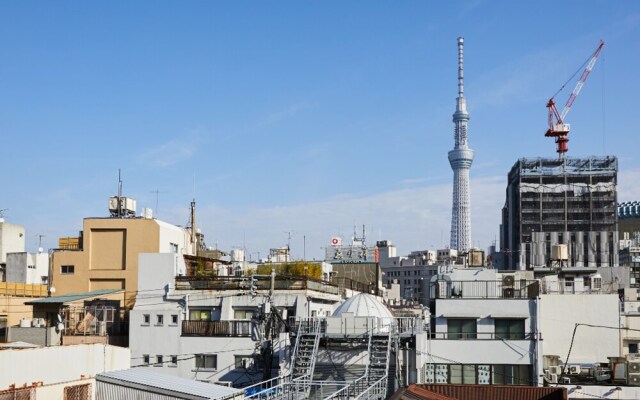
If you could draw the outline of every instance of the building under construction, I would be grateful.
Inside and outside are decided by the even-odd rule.
[[[505,205],[503,209],[500,244],[506,269],[527,269],[558,266],[583,267],[604,267],[618,265],[617,192],[617,158],[612,156],[594,157],[587,158],[572,158],[552,159],[540,158],[530,159],[524,158],[517,161],[509,173]],[[554,245],[566,244],[566,256],[558,257],[552,250]]]

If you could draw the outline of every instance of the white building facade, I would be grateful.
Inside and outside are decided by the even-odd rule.
[[[337,286],[310,281],[288,281],[275,277],[272,303],[267,302],[271,285],[271,277],[260,277],[253,281],[249,278],[231,277],[176,277],[176,258],[169,254],[141,254],[139,260],[140,287],[135,306],[130,315],[131,366],[145,366],[155,371],[185,378],[209,382],[239,385],[259,382],[265,378],[265,370],[270,369],[275,376],[288,360],[289,347],[287,322],[294,316],[329,316],[340,301]],[[270,311],[273,306],[280,312],[278,318]],[[267,320],[274,327],[266,333]],[[273,358],[264,350],[270,348],[273,352]]]

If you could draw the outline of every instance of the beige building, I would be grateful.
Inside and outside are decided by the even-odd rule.
[[[55,290],[56,295],[88,292],[105,289],[125,290],[125,306],[129,308],[133,305],[138,287],[138,254],[143,253],[174,253],[178,255],[192,255],[194,248],[189,230],[151,218],[86,218],[77,245],[52,252],[51,265],[51,285]],[[69,239],[65,238],[65,243],[70,243]]]

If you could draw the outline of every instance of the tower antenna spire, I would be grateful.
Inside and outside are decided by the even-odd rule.
[[[466,108],[466,99],[464,95],[464,71],[463,60],[464,38],[460,36],[457,40],[458,48],[458,96],[456,100],[456,110],[453,115],[454,131],[454,149],[448,152],[449,162],[454,173],[453,186],[452,212],[451,227],[450,248],[463,252],[469,251],[471,245],[470,203],[469,182],[469,170],[473,161],[474,151],[468,147],[468,125],[469,115]]]

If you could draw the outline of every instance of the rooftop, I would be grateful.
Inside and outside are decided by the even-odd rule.
[[[218,400],[244,396],[244,392],[241,390],[219,385],[201,382],[153,372],[145,368],[130,368],[130,369],[101,373],[96,376],[96,381],[134,388],[180,399],[192,398],[207,400]]]
[[[89,292],[48,297],[27,302],[24,303],[27,305],[52,304],[63,304],[69,302],[101,296],[111,294],[122,291],[121,289],[102,289]]]

